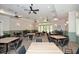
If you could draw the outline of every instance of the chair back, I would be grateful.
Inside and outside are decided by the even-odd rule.
[[[73,54],[73,50],[70,48],[65,48],[65,54]]]
[[[18,54],[25,54],[26,52],[26,50],[24,46],[23,46],[19,49]]]
[[[62,40],[59,42],[60,46],[65,47],[63,46],[68,45],[69,41],[69,39],[65,38],[67,39]]]
[[[42,39],[36,39],[36,42],[42,42]]]
[[[65,39],[63,45],[64,43],[64,46],[68,44],[69,43],[69,39]]]
[[[79,49],[78,47],[76,54],[79,54]]]
[[[20,47],[21,45],[23,40],[20,40],[17,44],[16,49]]]

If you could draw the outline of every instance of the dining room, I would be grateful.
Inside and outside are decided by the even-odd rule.
[[[79,20],[79,4],[0,4],[0,54],[79,54],[79,22],[78,24]]]

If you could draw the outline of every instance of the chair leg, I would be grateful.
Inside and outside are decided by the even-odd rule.
[[[62,50],[63,52],[63,48],[62,46]]]

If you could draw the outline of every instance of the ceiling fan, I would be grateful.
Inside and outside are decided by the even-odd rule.
[[[32,3],[30,7],[29,5],[30,10],[29,11],[29,15],[32,11],[34,14],[37,14],[37,11],[39,11],[39,9],[35,9],[34,10],[33,5]],[[27,9],[23,9],[26,11],[27,11]]]
[[[19,14],[18,16],[16,11],[14,17],[17,18],[22,18]]]

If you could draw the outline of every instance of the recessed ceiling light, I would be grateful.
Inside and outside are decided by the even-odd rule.
[[[67,25],[66,23],[65,26]]]
[[[66,21],[66,24],[68,24],[68,21]]]
[[[58,21],[59,19],[58,18],[54,18],[54,21]]]
[[[20,26],[20,23],[16,23],[17,26]]]
[[[3,9],[0,9],[0,13],[5,13]]]
[[[54,25],[57,27],[57,24]]]

